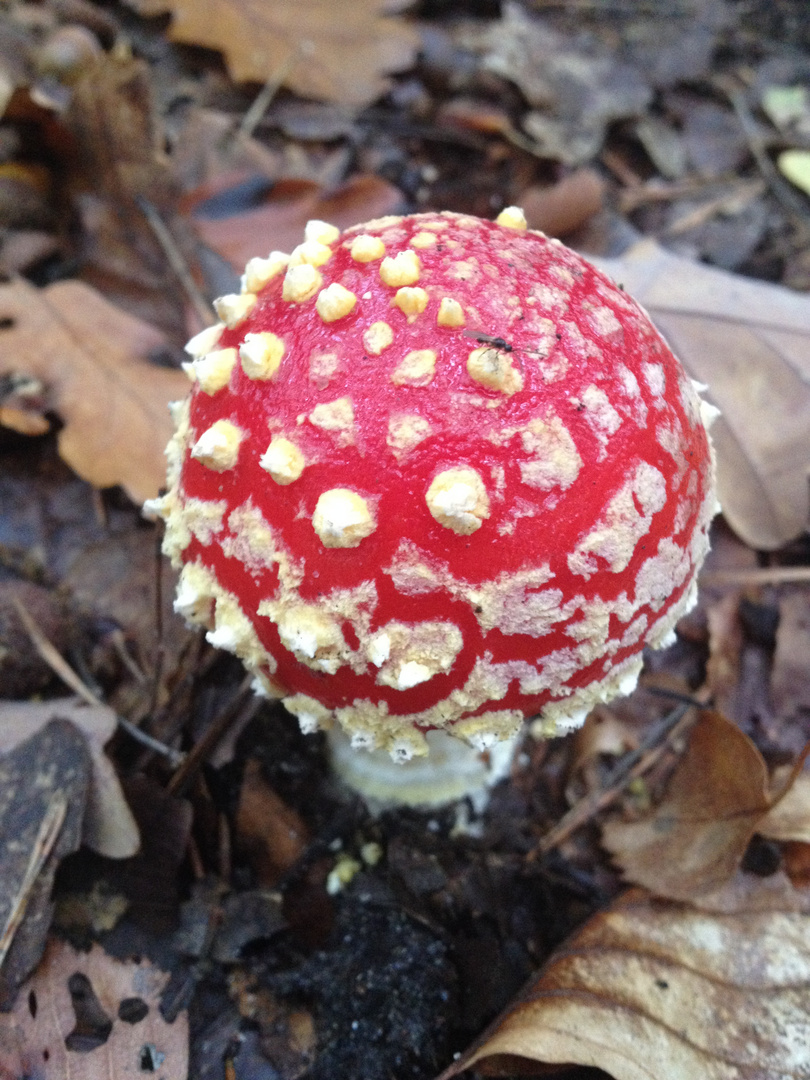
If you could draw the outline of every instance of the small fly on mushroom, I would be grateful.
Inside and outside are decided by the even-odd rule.
[[[501,351],[509,352],[513,352],[513,346],[500,337],[495,337],[478,332],[473,332],[465,330],[464,332],[465,336],[472,338],[481,344],[488,344]]]
[[[258,692],[280,699],[305,732],[329,729],[339,765],[363,790],[382,795],[376,763],[382,755],[414,780],[412,802],[434,802],[481,782],[481,760],[498,770],[528,717],[541,736],[559,735],[579,726],[591,708],[635,687],[645,647],[660,648],[672,641],[677,620],[693,606],[716,503],[708,425],[713,413],[640,306],[585,259],[527,226],[521,211],[509,207],[493,222],[446,212],[382,218],[344,231],[314,220],[296,249],[249,260],[240,293],[216,301],[220,322],[189,341],[191,396],[172,407],[177,430],[168,448],[168,493],[150,505],[166,521],[164,551],[181,571],[175,607],[190,622],[204,627],[211,644],[233,651],[253,674]],[[445,758],[447,747],[466,748],[476,774],[437,795],[421,770],[426,755]]]

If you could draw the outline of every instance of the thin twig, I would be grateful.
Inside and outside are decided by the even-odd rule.
[[[23,920],[33,888],[59,836],[67,814],[68,802],[63,792],[57,792],[50,801],[40,824],[25,873],[18,892],[11,907],[0,937],[0,967],[2,967],[18,929]]]
[[[781,175],[764,148],[763,141],[743,92],[728,79],[721,76],[713,81],[726,96],[734,110],[753,157],[760,172],[769,186],[773,194],[791,216],[800,230],[806,235],[810,227],[810,213],[804,200]]]
[[[211,306],[200,291],[187,264],[170,231],[152,203],[143,196],[137,196],[136,201],[152,230],[171,268],[191,302],[203,326],[209,326],[215,321]]]
[[[116,627],[108,636],[109,640],[122,663],[137,682],[144,684],[147,680],[146,674],[128,650],[125,636],[123,632],[120,628]]]
[[[164,638],[165,630],[163,615],[163,594],[164,590],[162,549],[163,529],[155,529],[155,604],[154,608],[156,639],[153,674],[148,713],[153,716],[157,709],[166,656],[166,651]]]
[[[18,598],[14,596],[13,602],[25,629],[39,655],[57,676],[78,696],[89,705],[96,707],[107,707],[103,701],[88,687],[47,638]],[[174,768],[178,768],[186,758],[184,754],[150,736],[121,716],[116,716],[117,725],[132,738],[167,758]]]
[[[701,712],[690,703],[682,703],[651,727],[649,732],[637,749],[623,756],[612,769],[601,789],[587,796],[570,809],[550,831],[544,835],[527,856],[528,861],[533,861],[563,843],[575,831],[617,800],[630,783],[651,769],[660,759],[666,749],[670,746],[696,722]],[[696,700],[702,706],[705,695],[701,693]]]
[[[184,752],[171,747],[150,735],[123,717],[117,716],[117,722],[119,727],[134,740],[162,756],[166,758],[169,763],[173,768],[177,768],[183,763],[187,756]]]
[[[703,572],[700,577],[700,587],[763,585],[776,585],[796,583],[803,584],[810,584],[810,566],[775,566],[771,567],[721,570]]]
[[[210,725],[204,734],[193,746],[186,756],[183,762],[171,778],[167,786],[169,794],[178,795],[185,789],[193,777],[227,732],[238,716],[246,701],[250,709],[255,712],[261,705],[263,699],[252,693],[253,676],[247,675],[232,698]]]
[[[301,49],[295,49],[269,78],[245,113],[237,130],[237,137],[250,138],[277,94],[298,58]]]

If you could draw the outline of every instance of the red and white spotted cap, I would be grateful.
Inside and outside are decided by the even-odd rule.
[[[591,707],[635,686],[645,646],[667,645],[678,618],[691,607],[715,508],[707,406],[642,309],[599,271],[559,242],[527,229],[521,211],[509,207],[493,222],[445,212],[383,218],[345,231],[314,220],[292,255],[275,252],[247,263],[242,292],[216,301],[220,322],[189,341],[191,396],[173,407],[177,431],[169,446],[169,492],[151,506],[166,519],[165,551],[182,570],[175,607],[190,621],[207,627],[210,642],[238,654],[266,694],[279,696],[307,732],[337,722],[357,747],[384,748],[400,761],[426,752],[425,730],[444,729],[480,749],[512,736],[526,717],[538,716],[540,731],[551,736],[578,726]]]

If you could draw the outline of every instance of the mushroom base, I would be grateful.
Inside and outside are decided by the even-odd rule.
[[[490,787],[508,775],[520,736],[500,742],[483,752],[440,730],[433,730],[426,733],[429,750],[428,756],[414,758],[403,763],[395,762],[386,750],[366,751],[353,748],[349,738],[336,726],[327,732],[331,762],[334,770],[341,780],[364,797],[375,808],[397,805],[431,808],[440,807],[469,796],[477,811],[484,807]]]

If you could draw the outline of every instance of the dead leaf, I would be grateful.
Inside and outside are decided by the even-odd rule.
[[[8,755],[22,742],[31,738],[54,719],[68,720],[78,728],[86,738],[92,767],[82,828],[82,840],[95,851],[110,858],[129,858],[138,851],[140,844],[139,832],[111,762],[104,752],[104,747],[116,732],[117,722],[114,712],[105,706],[92,707],[82,703],[76,697],[39,702],[0,701],[0,754]]]
[[[153,76],[146,61],[115,53],[102,55],[87,67],[71,89],[70,107],[63,120],[76,146],[67,163],[67,183],[81,222],[81,277],[119,307],[159,327],[177,341],[186,335],[184,294],[143,210],[143,199],[156,211],[191,269],[197,264],[193,235],[176,212],[177,186],[163,150],[164,135],[152,93]]]
[[[0,693],[10,699],[22,699],[44,690],[53,679],[53,671],[38,652],[31,648],[31,640],[19,613],[18,605],[22,605],[55,648],[62,652],[67,648],[70,638],[70,626],[62,598],[43,586],[24,580],[0,580]],[[11,514],[10,499],[3,509],[4,515]]]
[[[336,4],[329,0],[300,0],[294,5],[282,0],[169,0],[127,0],[142,16],[172,12],[173,18],[169,33],[173,40],[223,51],[233,80],[265,83],[274,78],[301,96],[360,106],[368,105],[383,94],[389,85],[384,73],[407,70],[413,62],[420,39],[406,23],[381,15],[392,6],[380,0],[355,0],[348,4]]]
[[[589,713],[583,726],[574,733],[571,746],[572,753],[568,769],[568,779],[566,785],[566,795],[570,804],[574,804],[580,796],[582,785],[589,794],[601,787],[601,777],[599,767],[605,757],[616,758],[638,747],[638,738],[628,725],[612,710],[604,706],[598,706]]]
[[[58,436],[59,453],[79,476],[100,488],[120,484],[134,501],[140,502],[155,495],[165,482],[164,448],[173,431],[167,402],[186,395],[189,384],[182,372],[149,364],[147,357],[167,344],[160,332],[109,304],[89,286],[75,281],[59,282],[39,291],[22,280],[0,286],[0,374],[24,373],[37,379],[45,386],[36,413],[56,412],[65,424]]]
[[[236,841],[252,868],[257,881],[262,888],[271,888],[277,885],[283,874],[290,869],[303,853],[309,840],[308,828],[298,814],[282,800],[265,779],[259,761],[251,759],[246,762],[236,818]]]
[[[718,490],[723,512],[730,525],[753,548],[776,549],[795,537],[807,526],[810,451],[810,299],[785,288],[740,277],[666,252],[653,241],[641,241],[620,259],[593,259],[647,309],[693,378],[710,386],[707,396],[722,412],[712,429],[718,460]]]
[[[748,910],[790,910],[810,912],[810,893],[798,890],[781,868],[764,878],[740,869],[751,839],[790,790],[803,761],[801,756],[785,778],[770,780],[764,759],[752,741],[720,713],[704,711],[691,731],[689,745],[674,770],[662,801],[641,819],[631,822],[612,820],[603,825],[603,842],[631,883],[641,885],[663,898],[686,901],[703,910],[730,913]]]
[[[769,811],[757,826],[757,832],[764,837],[781,842],[801,842],[810,844],[810,772],[801,772],[791,781],[792,767],[786,766],[774,771],[773,786],[780,791],[788,781],[790,785],[786,793]]]
[[[517,201],[523,209],[530,228],[538,229],[554,237],[563,237],[580,228],[602,209],[606,185],[601,176],[591,168],[582,168],[574,171],[550,187],[532,185],[521,192]]]
[[[603,842],[619,864],[626,878],[667,898],[694,902],[703,894],[710,893],[734,877],[753,834],[771,805],[767,767],[755,745],[732,723],[718,713],[705,710],[692,730],[688,748],[676,767],[662,802],[648,815],[637,822],[608,821],[603,828]]]
[[[516,1058],[539,1063],[591,1066],[607,1072],[617,1080],[772,1080],[810,1075],[810,917],[793,912],[741,912],[731,915],[710,915],[673,903],[656,900],[641,890],[631,890],[591,920],[549,960],[535,981],[475,1045],[438,1078],[447,1080],[478,1063],[491,1075],[516,1075]]]
[[[283,155],[281,151],[272,149],[240,131],[238,119],[232,114],[211,109],[190,106],[184,123],[178,132],[171,151],[171,166],[173,175],[185,193],[212,183],[222,175],[264,177],[269,183],[277,181],[282,169]]]
[[[486,23],[482,29],[464,26],[460,43],[483,54],[483,66],[517,85],[534,109],[524,117],[523,126],[545,156],[573,165],[585,163],[598,154],[608,124],[616,120],[642,114],[652,95],[652,90],[637,68],[624,62],[617,49],[606,44],[604,35],[581,38],[575,43],[548,20],[539,18],[516,2],[504,3],[502,19]]]
[[[96,944],[89,953],[80,953],[64,942],[51,940],[38,970],[22,990],[13,1013],[0,1016],[0,1074],[7,1076],[29,1076],[38,1080],[59,1080],[80,1075],[83,1080],[109,1080],[153,1074],[175,1080],[184,1080],[188,1072],[188,1020],[184,1012],[170,1025],[160,1014],[160,995],[169,977],[147,961],[122,962],[107,955]]]
[[[314,218],[328,221],[341,229],[394,212],[402,207],[402,195],[399,190],[378,177],[370,175],[360,175],[352,178],[335,191],[326,194],[319,184],[306,180],[286,180],[275,185],[266,203],[259,207],[226,218],[208,219],[199,213],[194,215],[195,225],[203,241],[224,258],[241,274],[249,257],[268,253],[272,249],[289,251],[302,241],[306,221]]]
[[[0,759],[0,851],[2,855],[2,874],[0,878],[0,962],[2,966],[2,1000],[6,1006],[41,958],[53,909],[51,897],[55,873],[60,861],[79,847],[91,767],[87,742],[74,725],[64,720],[53,720]]]
[[[193,639],[193,633],[172,608],[177,574],[161,558],[155,544],[150,543],[142,528],[133,525],[132,530],[120,530],[96,542],[89,539],[73,559],[62,578],[61,584],[69,592],[74,610],[89,618],[114,622],[123,632],[127,651],[147,677],[136,686],[130,681],[112,688],[107,699],[120,713],[132,719],[132,710],[141,705],[146,712],[153,708],[154,676],[159,665],[169,678],[177,669],[183,654]],[[97,645],[94,655],[100,664],[114,651],[114,644],[105,640]],[[158,704],[162,705],[168,692],[168,686],[158,688]],[[161,607],[158,611],[158,586],[161,573],[165,576],[160,593]]]

